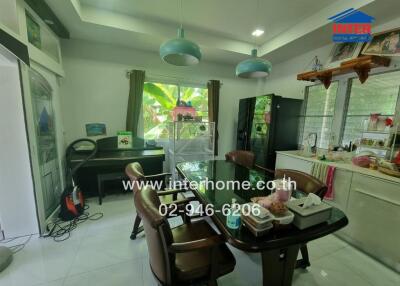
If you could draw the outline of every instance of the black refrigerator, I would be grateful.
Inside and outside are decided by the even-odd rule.
[[[301,114],[303,100],[286,98],[272,94],[242,99],[239,103],[238,125],[237,132],[237,150],[247,150],[252,151],[255,155],[255,164],[270,169],[275,169],[276,151],[292,150],[296,150],[298,146],[300,114]]]

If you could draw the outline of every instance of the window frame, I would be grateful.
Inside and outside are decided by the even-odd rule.
[[[154,77],[145,77],[144,84],[149,83],[158,84],[173,85],[177,87],[177,94],[180,95],[182,86],[183,87],[188,87],[195,88],[208,89],[207,84],[202,83],[190,82],[176,80],[162,79]],[[145,137],[146,131],[145,133],[144,122],[144,116],[143,101],[142,103],[140,121],[142,122],[138,125],[140,125],[142,130],[140,131],[143,135],[144,140],[153,140],[151,139],[146,139]],[[156,138],[158,139],[153,139],[159,141],[165,140],[168,140],[168,138]],[[203,113],[206,111],[200,110],[199,111]],[[207,116],[208,114],[208,107],[207,109]],[[208,123],[208,119],[207,117],[207,121]],[[208,95],[208,90],[207,93]]]
[[[345,132],[346,122],[348,117],[367,116],[369,115],[360,115],[362,114],[348,116],[349,107],[350,103],[350,99],[352,90],[352,86],[353,80],[358,80],[358,76],[347,77],[347,86],[344,109],[343,110],[343,118],[342,125],[340,130],[339,141],[342,146],[344,138]],[[399,83],[398,93],[394,111],[394,114],[388,115],[390,114],[382,114],[382,116],[394,116],[392,117],[396,120],[395,122],[399,123],[400,118],[398,114],[400,110],[400,85]],[[386,71],[380,71],[373,73],[369,73],[369,77],[394,72],[400,72],[400,68],[395,68],[397,69],[393,69]]]
[[[352,80],[358,80],[358,76],[355,72],[343,75],[336,76],[332,82],[337,81],[338,83],[338,87],[334,112],[331,133],[334,137],[332,143],[336,146],[342,146],[344,137],[346,122],[350,100]],[[301,126],[300,128],[301,132],[299,136],[298,146],[303,146],[303,141],[304,125],[306,116],[305,115],[308,99],[308,90],[310,87],[322,84],[319,80],[313,84],[305,86],[304,93],[304,100],[302,113],[301,117],[305,119],[300,121]],[[400,67],[393,63],[391,66],[387,67],[376,68],[369,73],[370,77],[376,75],[400,71]],[[395,109],[394,121],[400,124],[400,83],[399,86],[399,93]]]
[[[301,131],[299,134],[299,140],[298,144],[299,146],[303,146],[304,141],[305,137],[304,138],[304,133],[306,118],[312,118],[310,117],[319,118],[332,118],[332,122],[331,129],[334,125],[334,122],[337,110],[336,108],[338,99],[340,85],[340,81],[336,80],[334,80],[331,84],[335,82],[337,82],[338,86],[337,87],[336,96],[334,105],[333,114],[331,115],[307,115],[306,116],[309,97],[309,92],[310,88],[317,86],[323,85],[322,83],[318,82],[314,84],[306,86],[304,92],[304,100],[300,117],[302,118],[300,121],[301,126],[299,130]],[[318,147],[318,141],[322,138],[318,138],[317,143],[317,147],[320,149],[325,149],[323,148]],[[334,133],[332,129],[331,134]]]

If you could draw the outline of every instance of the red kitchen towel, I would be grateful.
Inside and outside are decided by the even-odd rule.
[[[333,166],[328,166],[326,181],[327,188],[328,188],[327,192],[324,197],[324,199],[329,200],[333,200],[334,198],[334,188],[333,184],[334,180],[335,167]]]

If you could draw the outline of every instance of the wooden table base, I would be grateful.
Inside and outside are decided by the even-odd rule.
[[[300,245],[293,245],[286,248],[276,250],[272,250],[266,251],[261,252],[262,260],[263,282],[263,286],[290,286],[292,282],[293,274],[295,268]]]

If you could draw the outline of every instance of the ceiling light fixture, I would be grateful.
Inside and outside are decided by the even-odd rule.
[[[264,34],[264,31],[260,29],[257,29],[252,32],[252,36],[258,37]]]
[[[181,25],[178,31],[177,38],[168,41],[164,43],[160,47],[160,55],[163,61],[173,65],[180,66],[187,66],[196,64],[200,62],[202,55],[199,46],[195,43],[184,38],[184,33],[182,17],[182,0],[180,0],[180,19]]]
[[[260,78],[267,77],[270,73],[272,69],[272,66],[270,62],[264,59],[257,57],[257,49],[253,49],[251,52],[252,57],[243,61],[240,62],[236,67],[236,76],[243,78]]]
[[[254,48],[251,52],[252,57],[240,62],[236,67],[236,76],[243,78],[260,78],[267,77],[270,73],[272,69],[272,64],[268,61],[264,59],[257,57],[257,50],[258,49]],[[256,29],[251,35],[258,37],[256,34],[263,35],[264,31]],[[259,0],[257,2],[257,25],[259,22]],[[255,39],[255,46],[257,42]],[[261,31],[257,33],[257,31]]]

